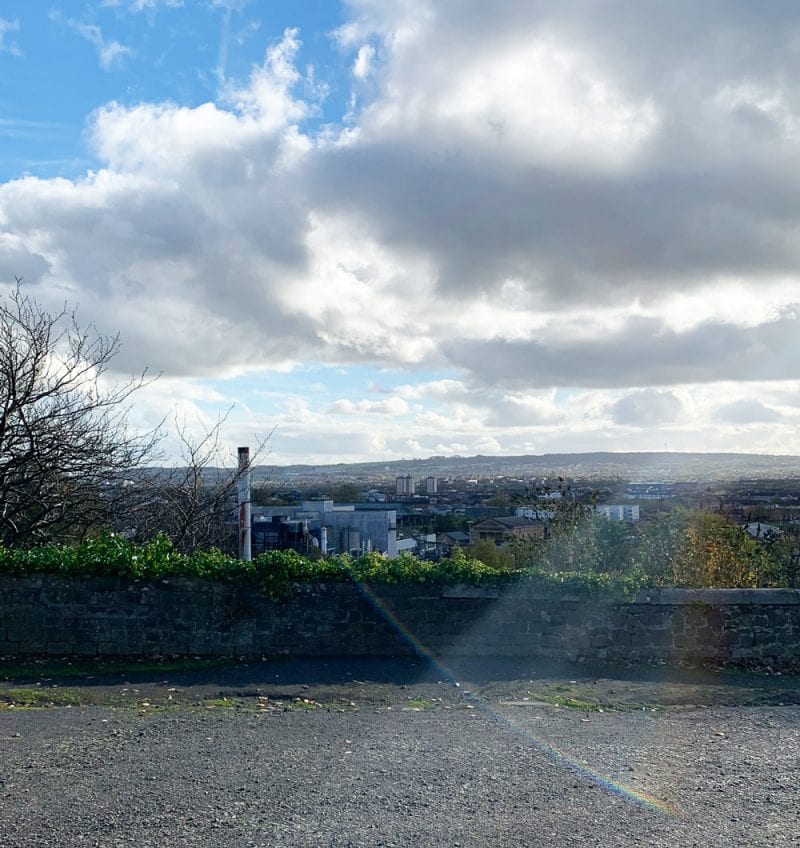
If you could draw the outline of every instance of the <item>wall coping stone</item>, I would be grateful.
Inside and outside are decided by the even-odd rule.
[[[700,604],[714,606],[746,605],[793,606],[800,605],[800,590],[784,588],[736,589],[644,589],[632,599],[569,593],[545,593],[523,585],[428,584],[424,583],[390,584],[368,584],[371,590],[383,596],[393,597],[437,597],[453,599],[495,599],[503,597],[526,597],[554,602],[576,602],[595,605],[618,605],[683,606]],[[89,590],[120,590],[148,592],[152,589],[207,592],[249,589],[259,591],[249,582],[226,584],[204,578],[177,576],[151,581],[113,576],[73,577],[58,574],[39,573],[23,576],[0,574],[0,586],[8,588],[21,585],[31,588],[42,588],[46,585],[82,585]],[[307,594],[328,593],[360,594],[361,590],[354,583],[342,582],[333,583],[310,581],[299,581],[291,585],[295,593]]]
[[[499,598],[501,593],[499,587],[463,584],[455,584],[442,587],[441,598]]]
[[[645,590],[639,593],[632,603],[639,604],[678,606],[703,604],[715,606],[736,605],[800,605],[800,590],[777,588],[773,589],[763,588],[759,589],[677,589]]]

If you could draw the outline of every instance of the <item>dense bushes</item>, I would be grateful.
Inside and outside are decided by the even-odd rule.
[[[509,570],[492,567],[457,550],[453,556],[437,562],[422,560],[408,554],[391,559],[377,553],[366,554],[356,559],[343,554],[314,561],[292,551],[275,551],[260,555],[248,562],[237,560],[214,550],[185,555],[177,552],[167,538],[159,537],[147,545],[136,545],[119,536],[105,535],[72,547],[51,545],[30,549],[0,549],[0,573],[23,576],[39,573],[52,573],[75,577],[118,576],[131,579],[154,580],[183,576],[228,582],[248,580],[273,597],[279,597],[290,591],[291,584],[300,581],[352,581],[368,583],[504,584],[515,582],[528,584],[543,592],[626,596],[636,592],[644,584],[640,576],[618,576],[561,572],[548,573],[538,569]]]
[[[510,568],[534,569],[552,574],[569,573],[624,576],[645,581],[649,585],[664,587],[700,588],[745,588],[791,586],[797,582],[797,542],[784,533],[765,542],[752,539],[746,531],[719,514],[675,508],[660,513],[656,520],[633,527],[589,512],[574,511],[553,522],[550,537],[544,541],[513,543],[498,552],[488,551],[486,556],[480,545],[469,549],[472,555],[494,565]]]
[[[573,515],[568,523],[557,524],[549,540],[523,543],[499,550],[490,542],[466,554],[457,550],[451,557],[433,563],[407,554],[391,559],[373,552],[354,559],[346,555],[311,560],[292,551],[276,551],[261,555],[246,563],[213,550],[182,554],[163,535],[144,545],[136,545],[117,535],[103,535],[71,547],[51,545],[28,549],[0,549],[0,572],[20,576],[43,572],[79,577],[108,575],[148,581],[183,575],[219,581],[250,581],[275,598],[286,594],[297,581],[352,581],[368,583],[524,584],[544,593],[630,597],[645,586],[742,588],[792,585],[792,572],[786,570],[794,549],[786,545],[762,545],[720,515],[675,509],[633,534],[630,527],[588,514]]]
[[[730,522],[723,515],[699,512],[680,512],[676,511],[657,524],[643,538],[639,556],[642,566],[654,582],[672,586],[693,587],[749,588],[782,586],[790,583],[783,560],[776,551],[751,538],[746,531]]]

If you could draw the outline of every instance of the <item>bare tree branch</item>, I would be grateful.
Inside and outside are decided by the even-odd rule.
[[[108,510],[107,494],[118,485],[120,478],[151,459],[160,434],[158,429],[144,435],[131,432],[128,422],[130,396],[151,381],[146,371],[126,382],[105,386],[105,375],[119,348],[119,338],[103,336],[93,326],[79,327],[75,314],[66,307],[57,312],[48,312],[26,293],[19,278],[14,289],[0,301],[0,543],[9,546],[29,545],[55,539],[66,540],[81,538],[88,530],[105,522]]]
[[[211,427],[204,427],[200,421],[200,436],[191,435],[186,421],[175,420],[175,429],[181,444],[181,466],[169,469],[152,469],[139,476],[126,506],[119,514],[117,528],[135,540],[145,542],[160,533],[166,535],[180,552],[189,553],[198,549],[230,547],[235,531],[230,520],[236,501],[237,488],[241,476],[236,465],[232,467],[221,440],[221,431],[231,412],[232,406]],[[272,432],[255,440],[255,449],[251,451],[251,466],[264,456]]]

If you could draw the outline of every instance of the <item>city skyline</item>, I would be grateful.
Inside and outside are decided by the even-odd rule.
[[[0,15],[0,286],[5,291],[21,276],[27,291],[49,309],[76,303],[80,320],[122,340],[115,378],[147,369],[161,376],[136,396],[130,420],[143,429],[176,419],[197,433],[219,421],[228,450],[271,432],[268,462],[279,465],[485,454],[512,455],[599,451],[677,451],[800,454],[800,240],[800,194],[794,187],[800,150],[800,100],[792,83],[799,69],[800,10],[783,1],[763,8],[739,2],[497,2],[259,2],[252,0],[85,0],[40,6],[8,0]],[[168,457],[179,455],[172,436],[164,442]]]

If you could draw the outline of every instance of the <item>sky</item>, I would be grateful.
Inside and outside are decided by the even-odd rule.
[[[728,451],[800,455],[800,6],[787,0],[754,5],[750,0],[493,0],[249,0],[1,0],[0,5],[0,291],[22,276],[26,290],[48,309],[75,303],[81,321],[122,339],[111,377],[121,379],[146,367],[159,378],[136,395],[130,419],[140,429],[174,421],[199,434],[219,421],[227,449],[269,435],[270,464],[346,462],[455,455],[609,451]],[[180,456],[174,433],[163,441],[167,457]]]

